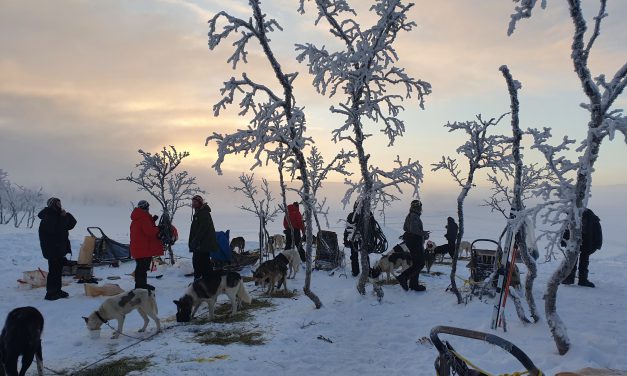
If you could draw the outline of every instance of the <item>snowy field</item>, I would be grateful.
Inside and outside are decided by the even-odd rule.
[[[547,374],[589,367],[627,370],[627,249],[624,239],[624,222],[615,205],[595,206],[604,226],[604,248],[591,257],[590,278],[598,286],[593,289],[574,286],[561,287],[558,294],[558,310],[566,325],[573,346],[566,356],[559,356],[546,324],[542,297],[547,279],[556,267],[556,262],[539,264],[539,275],[535,285],[535,295],[542,321],[536,324],[524,325],[517,319],[510,300],[507,307],[508,332],[490,330],[491,301],[472,300],[468,305],[457,305],[454,296],[447,292],[449,265],[436,265],[431,271],[445,274],[421,275],[428,291],[422,293],[405,292],[397,285],[384,286],[385,296],[379,304],[368,286],[367,296],[356,294],[354,278],[318,271],[313,273],[312,288],[325,305],[317,311],[310,300],[303,295],[304,273],[302,268],[295,280],[288,280],[288,288],[299,290],[294,298],[272,298],[273,307],[255,310],[251,319],[238,323],[194,323],[182,325],[174,321],[175,306],[171,301],[180,297],[191,279],[183,275],[192,269],[184,240],[175,245],[176,254],[181,257],[175,267],[164,266],[154,274],[163,274],[164,278],[148,280],[156,286],[159,314],[166,331],[111,358],[142,357],[149,359],[150,365],[142,374],[155,375],[432,375],[437,351],[427,342],[421,341],[435,325],[446,325],[489,332],[504,337],[518,346]],[[37,307],[45,317],[43,340],[44,364],[50,370],[72,372],[134,343],[136,339],[122,336],[116,340],[110,339],[112,330],[104,326],[99,339],[91,339],[82,319],[98,307],[104,298],[85,297],[82,286],[65,277],[70,284],[64,288],[70,295],[69,299],[49,302],[44,300],[45,289],[23,289],[16,282],[22,271],[48,267],[41,256],[36,229],[31,230],[0,226],[0,252],[5,258],[0,267],[0,316],[4,317],[14,307],[30,305]],[[128,242],[128,208],[106,208],[78,207],[68,203],[66,208],[76,216],[80,224],[70,233],[75,259],[87,226],[99,225],[114,240]],[[456,349],[481,368],[496,374],[523,370],[513,357],[496,347],[470,340],[448,337]],[[265,344],[257,346],[234,344],[225,346],[200,344],[193,339],[198,331],[233,330],[260,332]],[[502,222],[496,215],[486,216],[474,214],[469,207],[468,220],[475,223],[468,228],[466,239],[493,238],[501,231]],[[134,286],[130,275],[135,263],[126,263],[119,268],[97,267],[94,274],[105,282],[107,276],[120,276],[119,284],[126,290]],[[156,328],[152,320],[146,333],[135,332],[141,325],[141,317],[133,311],[125,321],[125,334],[140,338],[151,336]],[[425,228],[434,230],[434,241],[443,242],[444,215],[425,215]],[[221,215],[215,226],[219,229],[230,227],[234,231],[243,224],[242,214],[233,210],[232,217]],[[395,244],[403,216],[389,216],[384,228],[391,245]],[[247,283],[247,289],[254,299],[269,299],[251,283]],[[254,231],[244,232],[249,249],[255,246]],[[461,277],[468,278],[468,271],[463,260],[458,270]],[[188,233],[184,223],[180,228],[183,239]],[[244,269],[242,275],[251,275],[250,269]],[[34,365],[28,374],[36,374]],[[224,295],[219,302],[228,301]]]

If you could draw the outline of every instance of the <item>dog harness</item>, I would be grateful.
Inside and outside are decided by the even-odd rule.
[[[106,324],[108,321],[109,320],[105,320],[100,314],[99,311],[95,311],[95,313],[99,320],[100,320],[104,323]]]

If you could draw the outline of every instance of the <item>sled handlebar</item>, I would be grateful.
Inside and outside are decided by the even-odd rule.
[[[105,235],[101,228],[99,227],[87,227],[87,230],[90,235],[96,238],[100,239],[105,237]],[[92,230],[96,230],[99,231],[101,236],[96,236]]]
[[[512,343],[502,338],[492,334],[477,331],[454,327],[444,326],[435,326],[430,333],[430,339],[440,354],[445,354],[450,351],[437,335],[440,334],[445,334],[479,340],[498,346],[513,355],[526,369],[530,375],[535,376],[542,375],[542,373],[534,364],[531,360],[522,350]]]

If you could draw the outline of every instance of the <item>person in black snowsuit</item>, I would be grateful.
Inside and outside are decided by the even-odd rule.
[[[210,256],[210,252],[214,252],[218,250],[218,244],[214,224],[211,215],[211,209],[201,196],[195,195],[192,199],[192,206],[194,213],[191,224],[188,244],[190,252],[193,252],[192,261],[194,272],[194,278],[198,279],[202,277],[208,277],[212,269]]]
[[[448,252],[452,260],[454,255],[456,238],[458,233],[458,226],[452,217],[449,216],[447,219],[446,232],[445,237],[447,241],[448,245]]]
[[[428,238],[429,232],[423,230],[423,225],[420,217],[422,212],[422,203],[418,200],[413,200],[411,204],[409,213],[406,218],[403,227],[404,233],[403,238],[406,244],[409,249],[412,260],[412,265],[397,277],[398,282],[404,290],[425,291],[425,286],[418,283],[419,275],[425,263],[424,245],[424,241]]]
[[[77,222],[73,216],[62,208],[60,199],[53,197],[47,201],[47,207],[41,210],[37,215],[41,220],[39,228],[39,236],[40,244],[43,256],[48,262],[49,267],[46,285],[45,300],[56,300],[62,298],[66,298],[70,295],[62,289],[62,272],[63,266],[66,261],[65,255],[71,252],[71,247],[69,239],[69,231],[73,229]]]
[[[579,262],[578,285],[588,287],[595,287],[594,283],[590,282],[588,276],[589,256],[602,247],[602,230],[599,217],[595,215],[591,209],[585,209],[582,216],[582,241],[578,263]],[[577,261],[569,275],[561,283],[569,285],[574,283],[576,272],[577,274]],[[571,237],[568,228],[563,235],[562,246],[566,246],[566,241]]]
[[[359,250],[362,243],[361,225],[362,226],[360,214],[358,210],[358,202],[355,202],[352,212],[347,216],[346,222],[346,226],[343,237],[344,245],[350,249],[351,271],[353,276],[356,277],[360,274]],[[376,230],[375,226],[376,222],[372,213],[370,211],[370,223],[369,223],[371,234],[374,236]]]

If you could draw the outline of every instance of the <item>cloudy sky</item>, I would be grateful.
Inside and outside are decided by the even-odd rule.
[[[204,189],[217,195],[253,163],[249,159],[229,158],[224,165],[225,177],[218,177],[211,167],[216,158],[215,143],[205,147],[205,138],[215,132],[229,132],[248,123],[232,108],[217,119],[210,109],[218,99],[222,82],[245,71],[257,81],[273,83],[273,78],[256,45],[251,47],[250,63],[234,72],[226,61],[230,51],[228,42],[213,52],[207,48],[207,20],[220,9],[248,19],[250,13],[245,0],[216,1],[212,0],[60,0],[54,1],[0,0],[0,168],[8,172],[12,181],[29,186],[41,186],[58,196],[84,194],[121,197],[134,194],[132,186],[114,179],[127,175],[139,160],[137,150],[157,151],[167,144],[192,153],[183,166],[198,177]],[[532,19],[521,22],[512,38],[505,34],[515,3],[503,0],[483,0],[480,7],[468,0],[418,1],[409,15],[419,26],[398,39],[399,64],[413,76],[432,83],[434,93],[427,98],[424,111],[411,101],[402,115],[408,129],[404,138],[388,150],[380,137],[369,140],[373,163],[386,167],[395,157],[419,159],[425,168],[424,190],[451,187],[450,179],[444,172],[431,173],[429,165],[438,161],[442,155],[452,155],[463,139],[441,127],[448,121],[472,120],[477,113],[494,118],[510,109],[506,87],[498,67],[505,63],[524,87],[520,94],[522,127],[552,127],[557,135],[581,139],[585,133],[586,113],[578,104],[585,100],[569,59],[573,27],[563,1],[550,0],[546,10],[537,9]],[[338,100],[316,95],[305,67],[295,61],[294,43],[311,42],[332,48],[336,45],[323,22],[315,26],[312,6],[304,16],[296,12],[298,0],[263,0],[264,11],[283,25],[284,31],[273,34],[271,44],[286,71],[299,71],[295,94],[298,102],[306,108],[309,135],[313,137],[328,159],[341,147],[331,142],[331,131],[342,119],[331,116],[327,108]],[[611,2],[590,62],[592,73],[612,75],[627,60],[626,2]],[[603,144],[593,183],[603,185],[627,184],[627,174],[623,164],[627,150],[622,138]],[[359,20],[365,24],[373,21],[360,6]],[[265,168],[256,173],[273,178],[273,168]],[[508,132],[509,117],[500,125],[500,132]],[[533,151],[527,150],[526,157],[539,160]],[[625,108],[625,94],[616,106]],[[594,8],[585,8],[589,17],[594,16]],[[370,133],[377,133],[376,125],[369,124]],[[586,6],[596,6],[597,2],[587,1]]]

